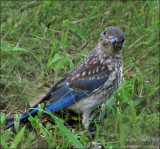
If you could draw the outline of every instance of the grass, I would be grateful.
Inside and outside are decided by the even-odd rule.
[[[97,124],[94,140],[107,148],[158,148],[159,128],[159,61],[159,49],[158,51],[159,40],[158,36],[159,30],[159,1],[91,1],[65,1],[61,2],[57,1],[40,1],[20,2],[2,1],[1,14],[1,97],[0,105],[1,117],[1,128],[3,128],[5,123],[4,114],[9,112],[16,113],[20,111],[24,112],[28,107],[28,103],[41,98],[39,94],[46,93],[47,89],[61,77],[76,66],[92,49],[97,43],[101,32],[108,26],[115,26],[119,27],[124,31],[126,38],[123,53],[123,83],[113,98],[107,102],[103,111],[104,119],[102,124]],[[45,148],[50,147],[65,148],[86,146],[89,142],[87,131],[82,131],[81,126],[76,127],[72,127],[60,120],[56,121],[54,129],[51,129],[51,124],[42,125],[37,116],[31,120],[33,129],[30,130],[24,127],[20,129],[18,125],[14,131],[1,130],[2,147],[35,148]],[[148,145],[145,141],[153,141]],[[59,128],[59,122],[64,125]],[[14,140],[18,138],[18,143]],[[95,112],[99,112],[98,108]]]

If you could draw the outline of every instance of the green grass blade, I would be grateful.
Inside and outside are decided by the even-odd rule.
[[[2,147],[6,149],[7,148],[9,148],[5,142],[5,141],[2,137],[1,135],[1,142],[0,140]]]
[[[71,28],[76,32],[74,33],[77,33],[82,39],[87,40],[87,39],[86,35],[82,32],[83,31],[79,29],[76,25],[72,23],[68,20],[67,20],[63,22],[65,23],[64,24]]]
[[[61,130],[63,133],[64,131],[64,134],[68,137],[66,138],[70,139],[73,144],[78,148],[84,148],[84,147],[76,137],[75,139],[75,137],[66,127],[63,123],[62,120],[59,119],[50,112],[48,111],[47,113],[52,117],[57,124]]]
[[[21,140],[22,140],[25,128],[25,126],[22,128],[21,129],[17,135],[15,137],[11,145],[10,144],[10,148],[17,148],[17,147]]]

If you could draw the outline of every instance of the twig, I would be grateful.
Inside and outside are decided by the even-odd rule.
[[[27,28],[22,35],[20,39],[16,45],[15,48],[19,47],[19,45],[23,37],[28,29],[32,24],[32,22]]]
[[[3,68],[3,66],[4,68],[7,63],[8,61],[8,58],[5,63],[0,69],[1,71]]]
[[[46,40],[51,41],[51,40],[40,37],[36,35],[34,35],[30,33],[28,34],[30,35],[37,38],[42,40]]]
[[[38,3],[38,1],[34,1],[30,3],[29,3],[23,7],[21,9],[20,7],[19,13],[20,13],[26,9],[35,7]]]

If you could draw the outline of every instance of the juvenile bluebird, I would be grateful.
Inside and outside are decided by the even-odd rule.
[[[124,34],[122,30],[118,28],[114,27],[107,27],[105,31],[101,33],[99,42],[98,42],[97,46],[93,49],[91,53],[87,55],[81,63],[71,71],[63,77],[55,84],[53,86],[43,98],[36,104],[29,110],[20,117],[20,123],[26,119],[31,115],[35,115],[39,110],[38,104],[43,103],[45,104],[45,111],[55,112],[64,109],[69,109],[78,112],[83,113],[82,123],[86,129],[87,128],[92,117],[90,114],[94,109],[104,103],[113,95],[120,85],[122,78],[122,62],[121,58],[123,45],[124,41]],[[7,125],[5,129],[11,127],[14,123],[14,121]]]

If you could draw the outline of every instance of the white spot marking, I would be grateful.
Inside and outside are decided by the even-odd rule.
[[[88,75],[91,75],[91,71],[90,72],[89,70]]]
[[[111,63],[111,61],[112,60],[108,59],[107,58],[106,63]]]
[[[113,67],[110,65],[109,64],[108,70],[111,71],[113,70]]]
[[[105,66],[103,66],[102,65],[101,70],[104,70],[105,68]]]
[[[114,76],[116,73],[114,70],[112,74]]]
[[[105,53],[103,56],[103,58],[106,58],[107,57]]]
[[[104,61],[104,59],[101,59],[100,63],[102,64]]]
[[[76,78],[77,76],[77,79],[80,75],[81,74],[77,74]]]
[[[82,64],[80,64],[80,67],[82,67]]]
[[[86,64],[89,62],[85,61],[85,65]]]
[[[97,74],[99,72],[99,68],[97,66],[96,70]]]
[[[93,61],[93,65],[95,65],[97,62],[98,61]]]
[[[83,72],[82,75],[82,77],[85,76],[86,72]]]
[[[74,77],[72,77],[71,80],[72,81],[76,78]]]

